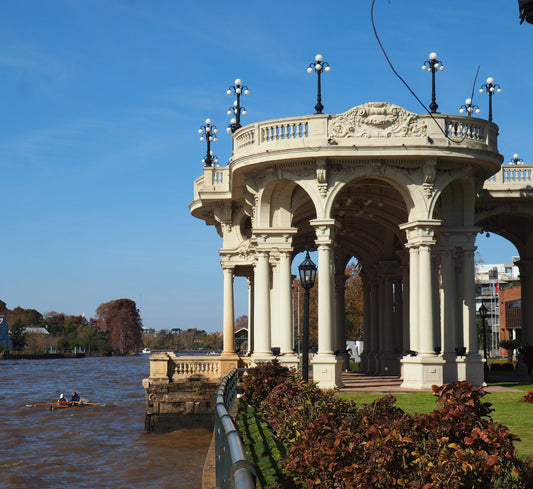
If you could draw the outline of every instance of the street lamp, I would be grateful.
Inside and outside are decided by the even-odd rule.
[[[519,157],[518,153],[513,154],[512,160],[508,163],[517,165],[520,164],[524,164],[524,160],[523,159]]]
[[[483,302],[478,310],[480,317],[482,320],[482,324],[483,346],[485,363],[484,366],[485,382],[487,379],[488,370],[487,357],[487,353],[486,330],[486,319],[488,311]]]
[[[533,0],[518,0],[519,5],[519,9],[520,23],[521,24],[525,21],[533,25]]]
[[[305,291],[304,296],[304,315],[303,334],[302,357],[302,377],[307,383],[309,375],[309,302],[310,290],[313,286],[316,278],[317,267],[310,258],[308,250],[306,252],[306,256],[304,260],[298,267],[300,279],[300,282]]]
[[[240,99],[241,95],[249,95],[250,92],[247,86],[242,86],[242,79],[236,79],[233,85],[228,88],[227,93],[229,95],[235,95],[236,99],[233,104],[233,106],[228,109],[227,114],[231,116],[232,115],[236,116],[230,120],[230,124],[227,129],[227,133],[233,133],[241,127],[240,120],[241,114],[246,116],[246,109],[240,105]]]
[[[207,149],[205,158],[201,161],[207,166],[213,166],[213,163],[218,163],[218,159],[211,150],[211,142],[215,142],[218,140],[217,135],[218,130],[215,126],[211,124],[211,119],[205,119],[205,125],[200,126],[199,132],[201,141],[207,141]]]
[[[321,102],[321,76],[324,70],[326,72],[331,72],[331,67],[327,62],[323,60],[323,56],[320,54],[316,54],[314,62],[310,64],[307,70],[308,73],[317,73],[318,84],[317,93],[317,103],[315,106],[316,114],[321,114],[324,107]]]
[[[444,70],[443,63],[437,59],[437,53],[433,52],[429,54],[429,60],[425,61],[422,67],[422,70],[428,70],[432,75],[432,101],[429,107],[432,113],[436,113],[438,106],[436,102],[435,87],[435,73],[437,69],[441,71]]]
[[[498,84],[494,84],[494,78],[490,77],[486,79],[486,84],[483,84],[479,90],[479,93],[487,93],[489,97],[489,112],[488,119],[490,123],[492,120],[492,97],[495,91],[498,93],[501,93],[501,88]]]
[[[468,97],[465,101],[465,104],[461,106],[459,111],[461,114],[466,112],[466,115],[470,117],[474,111],[478,115],[480,112],[480,110],[478,106],[472,104],[472,99]]]

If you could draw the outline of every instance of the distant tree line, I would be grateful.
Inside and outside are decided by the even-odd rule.
[[[4,301],[0,300],[0,315],[4,315],[9,325],[10,331],[11,349],[15,351],[23,351],[34,353],[46,351],[69,352],[79,349],[85,350],[87,354],[95,354],[108,355],[112,353],[122,355],[137,352],[143,346],[142,327],[142,321],[135,302],[129,299],[119,299],[100,304],[97,310],[97,317],[88,319],[83,316],[74,316],[52,311],[43,315],[35,309],[26,309],[19,307],[10,310]],[[30,332],[27,328],[45,328],[48,334]]]
[[[207,350],[212,351],[221,350],[223,345],[223,338],[221,333],[208,333],[203,330],[199,330],[195,328],[191,328],[184,330],[180,328],[175,328],[171,329],[163,329],[153,334],[144,334],[144,345],[153,350],[170,350],[174,351],[193,350]]]

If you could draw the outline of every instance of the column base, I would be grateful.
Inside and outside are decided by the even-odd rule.
[[[313,374],[313,381],[318,383],[318,387],[325,390],[343,386],[342,381],[342,363],[338,361],[333,354],[322,354],[318,353],[312,358]]]
[[[450,384],[458,380],[458,373],[457,354],[449,352],[445,352],[442,356],[445,363],[443,369],[443,384]]]
[[[222,378],[231,372],[234,368],[238,368],[239,362],[240,357],[235,353],[231,353],[227,352],[228,353],[222,353],[219,358],[220,366],[220,373]]]
[[[380,374],[383,375],[399,376],[401,373],[400,360],[396,354],[392,353],[384,353],[381,357],[380,362],[381,366],[380,370]]]
[[[443,385],[443,373],[445,361],[442,357],[433,355],[429,356],[404,356],[401,360],[403,375],[403,380],[401,388],[421,390],[431,390],[432,385]]]
[[[368,371],[368,354],[364,351],[363,351],[360,356],[360,372],[363,372],[367,373]]]
[[[283,365],[289,368],[290,369],[298,370],[299,365],[299,361],[298,356],[294,353],[287,353],[281,355],[277,357],[277,359],[281,365]]]
[[[485,385],[484,376],[484,366],[485,360],[478,354],[469,354],[462,357],[457,357],[456,364],[457,362],[457,380],[470,382],[471,384],[479,386]]]
[[[271,352],[267,352],[263,353],[260,352],[256,353],[254,352],[251,356],[252,361],[257,364],[258,363],[265,363],[273,360],[275,357]]]

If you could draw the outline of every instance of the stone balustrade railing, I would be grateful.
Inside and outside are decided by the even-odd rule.
[[[491,188],[504,186],[507,188],[520,188],[529,185],[533,182],[533,165],[517,164],[519,165],[511,164],[506,164],[501,166],[500,171],[491,176],[485,183],[484,188],[489,189]]]
[[[150,373],[145,389],[150,384],[167,384],[173,382],[178,382],[194,380],[218,382],[234,368],[241,368],[248,367],[247,359],[243,359],[236,356],[227,357],[221,356],[183,356],[177,355],[173,352],[156,352],[151,354],[150,358]]]
[[[212,379],[217,379],[221,377],[220,366],[220,362],[218,358],[210,357],[177,357],[173,358],[171,355],[171,363],[170,372],[172,381],[175,382],[193,377],[195,378]]]
[[[498,126],[488,121],[472,117],[437,114],[413,114],[399,107],[378,103],[357,107],[343,114],[334,115],[318,114],[264,121],[244,126],[234,134],[233,151],[230,165],[223,167],[204,167],[204,174],[195,181],[194,200],[205,199],[218,199],[231,189],[230,180],[232,173],[239,167],[263,162],[279,151],[286,158],[289,152],[296,157],[304,157],[311,152],[321,151],[324,157],[337,157],[356,154],[362,156],[366,147],[372,153],[376,149],[377,140],[386,147],[394,148],[399,146],[419,152],[421,147],[426,152],[444,147],[458,149],[462,148],[481,150],[497,151]],[[381,125],[384,118],[387,122]]]

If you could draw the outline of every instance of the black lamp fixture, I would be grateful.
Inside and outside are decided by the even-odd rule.
[[[310,290],[313,286],[315,281],[317,271],[317,267],[311,259],[307,250],[305,260],[298,267],[301,285],[304,289],[304,314],[302,354],[302,376],[304,381],[308,382],[309,372],[309,302]]]
[[[487,345],[486,324],[486,320],[488,313],[487,307],[482,303],[478,310],[480,317],[482,321],[483,346],[484,356],[485,361],[484,368],[485,380],[487,380],[487,373],[488,366],[486,362],[487,358]]]
[[[518,0],[519,6],[519,10],[520,24],[524,23],[524,19],[527,23],[533,24],[533,0]]]
[[[512,164],[518,165],[520,164],[524,164],[524,160],[521,158],[520,158],[518,153],[515,153],[509,163]]]
[[[479,115],[480,111],[480,110],[478,106],[472,104],[472,99],[468,97],[465,101],[465,104],[461,106],[459,112],[462,114],[466,112],[466,115],[470,117],[474,112]]]
[[[215,142],[218,140],[217,136],[218,130],[214,124],[213,126],[211,119],[208,118],[198,131],[200,135],[200,141],[207,141],[207,148],[206,155],[202,161],[205,166],[211,166],[218,163],[218,159],[213,153],[211,149],[211,142]]]
[[[488,119],[490,123],[492,120],[492,97],[494,92],[501,93],[501,88],[499,84],[494,84],[494,78],[488,77],[485,84],[480,87],[479,92],[482,93],[487,92],[489,99],[489,112]]]
[[[230,122],[230,124],[227,129],[227,133],[233,133],[241,127],[240,120],[241,115],[247,115],[246,108],[241,106],[240,101],[241,95],[249,95],[250,92],[247,86],[243,86],[241,79],[237,78],[234,83],[234,85],[230,86],[227,91],[227,95],[235,95],[236,99],[233,104],[233,106],[228,109],[227,114],[231,116],[234,115]]]
[[[435,73],[437,70],[444,71],[444,66],[442,62],[438,60],[437,53],[431,52],[429,55],[429,60],[425,61],[422,67],[422,70],[428,70],[432,75],[432,101],[429,107],[432,113],[437,113],[438,104],[436,103],[435,84]]]
[[[329,64],[324,60],[322,54],[316,54],[314,62],[310,64],[307,70],[308,73],[313,73],[313,70],[317,75],[318,84],[317,93],[317,103],[315,106],[316,114],[321,114],[324,107],[321,102],[321,76],[323,72],[330,72],[331,68]]]

